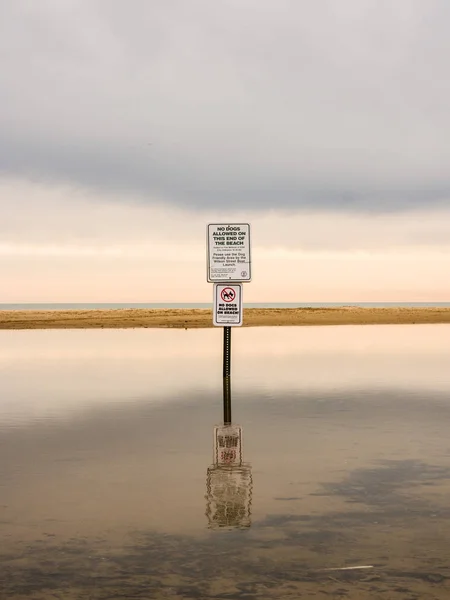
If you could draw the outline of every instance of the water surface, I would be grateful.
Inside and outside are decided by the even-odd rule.
[[[449,598],[448,565],[450,467],[448,431],[450,420],[450,325],[404,325],[289,328],[250,328],[233,330],[232,394],[233,423],[242,427],[242,464],[218,468],[213,436],[222,419],[221,330],[62,330],[0,331],[0,598],[296,598],[300,597]],[[337,570],[355,566],[372,567],[358,570]]]

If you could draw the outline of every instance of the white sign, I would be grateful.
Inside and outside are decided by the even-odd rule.
[[[242,283],[224,284],[215,284],[214,286],[214,298],[213,321],[213,325],[218,326],[241,326],[243,321]]]
[[[251,282],[250,232],[250,225],[247,223],[240,224],[209,224],[207,230],[207,243],[208,247],[207,258],[207,282],[233,281],[238,282]]]

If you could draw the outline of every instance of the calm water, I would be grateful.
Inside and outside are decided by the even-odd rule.
[[[0,303],[0,310],[69,310],[74,309],[78,310],[89,309],[116,309],[139,308],[159,309],[164,308],[186,308],[190,309],[197,308],[211,308],[211,302],[207,303],[21,303]],[[303,302],[293,303],[271,302],[273,303],[249,303],[245,302],[244,306],[250,308],[287,308],[310,307],[331,307],[354,306],[371,308],[382,307],[434,307],[439,308],[450,307],[450,302],[343,302],[321,303],[313,302],[307,303]]]
[[[228,449],[215,444],[215,428],[222,419],[221,330],[148,330],[0,331],[0,599],[218,598],[448,598],[450,594],[450,437],[450,326],[441,325],[242,329],[233,331],[232,391],[234,436],[220,438],[235,442],[242,433],[242,449],[230,458],[234,463],[225,467],[216,463],[231,457]],[[372,568],[339,570],[359,566]]]

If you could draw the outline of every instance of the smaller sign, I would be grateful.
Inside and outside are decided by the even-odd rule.
[[[214,289],[213,326],[241,326],[243,322],[242,283],[224,284],[215,283]]]

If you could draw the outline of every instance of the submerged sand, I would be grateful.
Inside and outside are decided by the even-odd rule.
[[[98,328],[212,328],[212,310],[206,309],[116,309],[112,310],[46,310],[40,311],[30,310],[0,311],[0,329],[65,329]],[[244,326],[285,326],[330,325],[395,324],[450,323],[450,308],[365,308],[348,306],[335,308],[244,308]]]

